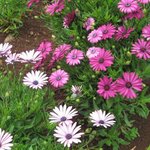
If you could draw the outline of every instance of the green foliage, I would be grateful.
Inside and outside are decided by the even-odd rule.
[[[27,0],[0,0],[0,9],[1,13],[0,18],[0,32],[7,32],[5,33],[11,32],[16,33],[19,28],[23,25],[23,18],[25,14],[25,12],[27,9]]]
[[[49,109],[53,108],[55,104],[54,99],[53,97],[54,93],[46,88],[42,90],[32,90],[29,88],[25,86],[16,78],[12,76],[11,72],[9,72],[9,74],[5,76],[1,73],[0,74],[0,83],[1,87],[0,94],[0,116],[1,120],[0,123],[0,127],[8,132],[12,133],[13,137],[14,136],[13,140],[14,146],[13,145],[13,150],[53,150],[51,149],[58,150],[63,150],[62,146],[58,144],[54,141],[53,135],[53,131],[55,127],[55,125],[54,124],[50,124],[48,119],[49,117],[49,113],[48,115]]]
[[[137,98],[133,100],[128,100],[119,96],[106,101],[99,96],[98,96],[96,92],[97,88],[97,83],[102,76],[107,75],[115,80],[122,75],[123,72],[127,71],[132,72],[136,72],[143,80],[149,78],[149,61],[141,60],[138,59],[130,53],[132,43],[134,43],[141,35],[141,31],[144,26],[149,23],[150,5],[143,5],[142,8],[146,16],[140,20],[133,19],[124,21],[123,19],[123,14],[119,12],[119,10],[117,7],[119,0],[72,0],[69,2],[66,0],[66,5],[64,10],[60,13],[55,13],[53,17],[48,14],[43,14],[41,17],[45,22],[47,26],[55,36],[55,41],[57,44],[66,43],[71,44],[75,48],[80,49],[85,52],[86,52],[88,48],[93,46],[87,41],[88,32],[83,29],[83,22],[89,17],[93,17],[96,21],[94,28],[97,29],[101,25],[111,23],[117,27],[123,25],[127,27],[127,28],[132,27],[135,29],[131,34],[128,39],[122,40],[117,42],[113,39],[102,41],[98,43],[94,46],[101,47],[106,49],[111,50],[115,58],[115,62],[112,67],[108,68],[107,72],[94,72],[88,64],[88,59],[85,58],[79,66],[69,67],[64,60],[58,63],[65,71],[69,72],[70,78],[69,83],[65,86],[64,91],[66,91],[67,98],[67,103],[72,105],[77,108],[84,119],[80,120],[79,118],[78,122],[89,129],[93,127],[92,126],[88,118],[91,112],[96,109],[102,109],[113,113],[116,117],[116,124],[112,128],[108,129],[92,129],[89,133],[85,134],[85,137],[80,147],[90,149],[95,149],[102,148],[105,146],[111,146],[113,150],[118,150],[120,144],[126,145],[127,144],[138,136],[138,129],[134,127],[134,119],[133,115],[138,115],[144,118],[148,118],[149,110],[146,103],[150,103],[150,97],[146,94],[148,88],[144,87],[143,91],[139,94]],[[66,14],[72,11],[72,10],[76,10],[76,17],[75,19],[69,28],[63,28],[63,19]],[[72,98],[70,90],[72,85],[82,85],[83,89],[83,95],[76,98]],[[92,144],[97,143],[99,144]]]

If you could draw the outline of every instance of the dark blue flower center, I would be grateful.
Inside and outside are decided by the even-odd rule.
[[[60,81],[62,79],[61,76],[57,76],[56,79],[58,81]]]
[[[34,85],[38,85],[40,83],[36,80],[34,81],[33,82]]]
[[[130,7],[132,5],[130,3],[126,3],[125,5],[126,7]]]
[[[97,51],[94,49],[92,49],[91,52],[93,54]]]
[[[104,58],[100,58],[99,61],[99,63],[103,63],[104,62]]]
[[[132,86],[131,82],[127,82],[126,85],[127,88],[131,88]]]
[[[101,120],[100,119],[99,124],[104,124],[104,122],[105,121]]]
[[[140,49],[143,53],[144,52],[146,51],[146,47],[145,49],[144,47]]]
[[[62,122],[67,120],[67,118],[63,116],[60,120],[62,121]]]
[[[108,30],[104,30],[103,33],[103,34],[107,34],[108,32]]]
[[[72,55],[72,59],[76,59],[77,57],[77,55]]]
[[[93,38],[97,37],[97,33],[94,33],[93,36]]]
[[[110,86],[109,85],[105,85],[104,88],[107,92],[110,88]]]
[[[65,136],[67,140],[71,139],[72,137],[72,135],[70,134],[68,134]]]

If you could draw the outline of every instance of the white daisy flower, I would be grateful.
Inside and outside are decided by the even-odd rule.
[[[48,79],[47,75],[40,71],[30,71],[32,72],[28,72],[24,78],[23,80],[23,84],[24,84],[30,87],[30,88],[37,89],[39,88],[40,90],[45,84],[46,86],[47,81],[48,83]]]
[[[40,51],[35,51],[34,49],[32,50],[23,52],[19,54],[20,61],[23,63],[29,62],[30,63],[36,63],[36,62],[41,60],[42,59],[42,55]]]
[[[0,150],[11,150],[12,145],[13,147],[12,141],[13,137],[10,133],[6,132],[0,128]]]
[[[98,56],[99,52],[100,52],[101,48],[97,47],[91,47],[91,49],[90,47],[86,53],[86,55],[88,58],[92,58]]]
[[[9,55],[10,53],[11,55],[11,51],[12,45],[8,44],[10,43],[6,43],[2,44],[1,42],[0,47],[0,57]]]
[[[90,116],[91,122],[95,124],[93,125],[98,127],[101,126],[102,126],[106,128],[112,126],[115,122],[115,116],[114,115],[110,113],[106,114],[106,111],[98,110],[95,111],[90,114]]]
[[[71,92],[72,90],[72,97],[74,98],[80,95],[82,91],[82,86],[78,86],[74,85],[76,86],[72,85]]]
[[[77,111],[74,109],[72,109],[72,106],[69,106],[67,109],[66,103],[64,106],[60,105],[59,107],[55,107],[53,110],[53,112],[50,112],[50,116],[51,115],[49,119],[52,120],[49,122],[64,123],[68,124],[72,123],[71,119],[75,116],[77,115]]]
[[[66,146],[69,147],[73,144],[71,143],[79,143],[82,141],[79,139],[81,136],[81,135],[85,134],[80,132],[79,134],[78,132],[81,128],[81,126],[77,126],[77,125],[76,121],[74,124],[68,124],[70,125],[64,124],[60,124],[60,125],[56,127],[54,136],[58,138],[58,140],[57,141],[64,145],[66,148]]]
[[[14,62],[18,62],[19,60],[19,54],[14,53],[9,55],[8,55],[5,61],[7,64],[14,64]]]

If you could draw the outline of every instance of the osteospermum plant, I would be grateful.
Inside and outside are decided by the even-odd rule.
[[[119,144],[127,144],[139,134],[133,125],[132,115],[136,114],[146,118],[149,112],[146,104],[149,100],[146,103],[142,100],[148,97],[144,94],[147,89],[145,83],[146,74],[148,73],[149,64],[149,23],[147,19],[150,12],[150,2],[147,0],[122,0],[114,1],[110,0],[106,1],[93,0],[95,1],[70,0],[62,1],[59,6],[57,3],[60,12],[54,11],[48,15],[47,9],[43,17],[47,24],[53,29],[52,31],[55,36],[55,42],[62,44],[69,44],[71,45],[70,49],[57,56],[57,60],[52,59],[49,66],[56,65],[56,68],[52,74],[56,78],[55,72],[59,69],[64,70],[69,76],[66,81],[62,86],[56,86],[56,82],[49,78],[49,82],[57,89],[65,95],[64,104],[70,105],[76,108],[79,115],[73,118],[73,122],[78,122],[82,127],[82,131],[85,132],[82,145],[86,147],[84,142],[86,141],[92,149],[105,146],[110,146],[114,149],[119,149]],[[71,15],[71,14],[75,9],[75,14]],[[66,22],[66,16],[70,16],[70,20],[68,17]],[[146,112],[143,115],[142,111]],[[82,90],[78,87],[82,87]]]
[[[31,71],[26,74],[22,79],[25,88],[32,88],[32,91],[39,92],[45,91],[47,85],[48,89],[47,93],[39,100],[43,105],[42,112],[49,114],[43,115],[47,120],[50,126],[54,124],[53,133],[53,139],[63,145],[75,149],[85,148],[94,149],[107,147],[111,147],[111,149],[118,150],[121,144],[129,144],[131,140],[137,137],[138,131],[133,125],[134,120],[132,119],[135,114],[145,118],[149,115],[149,110],[146,104],[150,102],[149,96],[147,94],[147,89],[145,80],[149,73],[150,44],[149,37],[149,28],[148,15],[150,12],[150,2],[145,0],[134,0],[102,1],[96,0],[92,1],[74,0],[57,0],[46,4],[44,10],[43,19],[45,18],[46,23],[51,27],[52,31],[56,38],[56,48],[54,48],[50,42],[44,40],[39,46],[33,50],[26,51],[19,54],[19,60],[22,64],[26,63],[34,66]],[[1,44],[1,57],[5,57],[7,62],[11,62],[10,58],[15,59],[14,55],[10,54],[10,44]],[[47,97],[53,91],[55,91],[55,105],[50,106]],[[41,111],[41,104],[36,111]],[[29,2],[32,6],[33,1]],[[38,4],[38,1],[33,2]]]

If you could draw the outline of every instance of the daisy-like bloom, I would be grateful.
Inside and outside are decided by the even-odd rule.
[[[150,42],[149,41],[145,41],[142,39],[138,39],[138,41],[136,43],[132,44],[132,49],[131,50],[132,54],[133,54],[137,55],[135,56],[141,59],[145,59],[146,60],[150,58]]]
[[[53,56],[52,56],[55,61],[58,61],[64,58],[64,57],[71,49],[71,45],[67,44],[63,44],[61,45],[55,49],[54,54],[53,52]]]
[[[90,114],[90,118],[92,123],[95,123],[92,125],[97,127],[101,126],[105,128],[109,127],[113,125],[114,125],[115,122],[114,118],[115,120],[115,116],[113,114],[109,113],[106,114],[106,111],[102,111],[101,109],[99,110],[97,110],[91,113]]]
[[[91,49],[90,47],[86,53],[86,55],[88,58],[92,58],[98,56],[99,52],[100,52],[101,48],[97,47],[91,47]]]
[[[115,97],[116,96],[116,92],[115,88],[116,90],[116,86],[115,82],[112,81],[112,78],[107,78],[109,77],[105,76],[103,78],[102,77],[98,83],[98,88],[97,93],[105,99],[110,99],[108,98]]]
[[[130,33],[135,29],[133,28],[126,29],[126,27],[122,26],[118,27],[118,30],[116,31],[115,38],[117,40],[123,39],[127,39],[130,35]]]
[[[19,60],[19,54],[13,53],[14,54],[9,54],[6,59],[5,62],[8,64],[14,64],[14,62],[18,62]]]
[[[114,26],[111,24],[106,24],[108,25],[103,25],[98,28],[98,31],[99,29],[102,33],[103,34],[102,39],[105,40],[111,38],[112,38],[112,37],[115,33],[116,29],[115,31],[115,26]]]
[[[121,0],[118,4],[118,8],[119,8],[121,12],[126,13],[130,13],[136,11],[139,7],[138,2],[135,0]]]
[[[46,10],[46,12],[50,14],[50,15],[54,15],[54,13],[56,13],[60,12],[64,9],[65,5],[64,4],[64,0],[55,0],[54,3],[53,3],[49,5],[48,6]]]
[[[1,42],[0,47],[0,57],[7,56],[12,53],[11,52],[12,45],[8,44],[10,43],[6,43],[2,44]]]
[[[73,11],[69,13],[65,16],[63,20],[63,24],[64,28],[69,28],[69,27],[74,20],[75,18],[75,11],[73,9]]]
[[[90,60],[90,64],[93,69],[93,70],[98,71],[102,71],[100,70],[106,71],[107,67],[110,67],[113,63],[114,57],[112,55],[111,51],[105,50],[103,47],[100,51],[100,54],[99,52],[98,56],[88,59]]]
[[[76,121],[74,124],[70,124],[68,125],[64,124],[60,124],[60,125],[56,127],[54,136],[58,138],[58,140],[57,141],[64,145],[66,148],[66,146],[69,147],[74,143],[76,143],[76,144],[81,142],[82,141],[78,138],[81,138],[81,135],[85,134],[81,132],[78,132],[81,130],[81,126],[77,126],[77,125]]]
[[[142,36],[148,40],[150,40],[150,24],[146,26],[142,29]]]
[[[41,52],[43,58],[45,59],[48,54],[52,51],[52,43],[45,40],[42,42],[41,42],[39,46],[36,50]]]
[[[56,71],[51,74],[49,78],[49,82],[52,83],[50,84],[57,88],[59,87],[63,87],[68,81],[69,80],[69,76],[68,73],[63,70],[60,69]]]
[[[96,43],[101,40],[102,40],[102,35],[103,35],[101,31],[99,30],[93,30],[88,36],[88,41],[90,41],[92,43]]]
[[[95,22],[94,18],[91,17],[87,19],[83,25],[83,29],[84,28],[88,31],[92,29],[95,23]]]
[[[31,51],[26,51],[19,54],[19,58],[22,63],[35,63],[41,60],[42,59],[42,55],[40,51],[30,50]]]
[[[6,132],[0,128],[0,150],[11,150],[12,145],[13,147],[12,141],[13,137],[10,133]]]
[[[150,3],[150,0],[136,0],[139,2],[143,4],[145,4]]]
[[[51,121],[50,122],[60,123],[61,124],[63,123],[68,124],[72,123],[72,119],[75,115],[76,117],[78,112],[77,113],[76,109],[73,109],[72,106],[67,107],[66,104],[64,106],[60,105],[59,107],[55,107],[53,110],[53,112],[50,112],[50,116],[49,118]]]
[[[68,54],[66,57],[66,63],[70,65],[74,65],[72,66],[79,64],[80,64],[80,60],[84,59],[84,53],[80,50],[74,49],[69,53]]]
[[[76,86],[72,85],[71,92],[72,90],[72,97],[74,98],[80,95],[82,91],[82,86],[78,86],[74,85]]]
[[[39,3],[41,1],[39,0],[30,0],[27,4],[27,5],[29,9],[33,4],[34,3]]]
[[[36,89],[40,88],[38,89],[42,89],[43,86],[47,84],[48,80],[48,79],[47,75],[40,71],[30,71],[32,72],[28,72],[24,78],[23,80],[23,84],[25,84],[25,85],[30,87],[31,88]]]
[[[127,15],[123,18],[126,19],[130,19],[130,20],[134,18],[139,20],[144,17],[144,15],[143,10],[139,7],[136,11],[126,14]]]
[[[119,92],[121,96],[122,94],[122,96],[127,98],[129,99],[133,99],[137,97],[136,92],[135,94],[135,90],[137,91],[141,91],[142,89],[142,78],[141,80],[135,72],[125,72],[124,74],[123,72],[123,77],[116,80],[118,81],[116,81],[117,87],[117,92]]]

